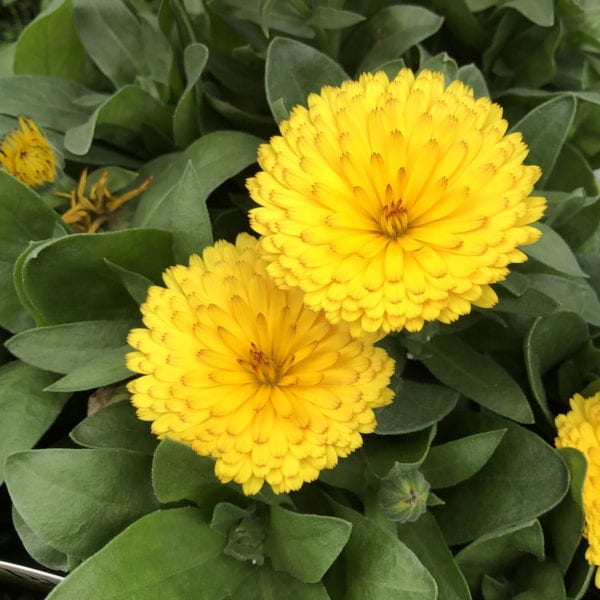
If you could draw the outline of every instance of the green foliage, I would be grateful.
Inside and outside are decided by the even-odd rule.
[[[584,556],[582,488],[587,466],[583,455],[571,448],[553,449],[556,414],[567,412],[571,395],[600,391],[600,197],[596,172],[600,167],[600,15],[596,3],[577,0],[329,0],[53,0],[30,23],[27,15],[0,34],[15,43],[0,45],[0,137],[16,126],[18,116],[31,116],[56,148],[63,171],[53,186],[34,192],[0,169],[0,457],[0,482],[6,479],[13,525],[6,514],[0,537],[17,547],[17,536],[35,562],[68,575],[50,595],[51,600],[129,598],[356,600],[584,599],[593,574]],[[249,228],[246,178],[254,174],[257,149],[310,94],[368,71],[383,70],[391,79],[403,68],[442,70],[447,82],[457,79],[501,105],[510,132],[520,132],[529,149],[525,163],[540,165],[542,174],[531,194],[548,199],[539,242],[523,248],[529,259],[493,288],[500,300],[492,309],[476,309],[451,325],[430,324],[419,333],[392,333],[378,343],[396,360],[393,403],[376,410],[377,427],[360,448],[296,493],[276,495],[267,487],[247,498],[236,483],[220,484],[214,473],[214,461],[171,439],[158,440],[128,401],[127,333],[140,325],[140,309],[150,285],[161,284],[163,271],[223,237],[230,240]],[[132,188],[152,176],[150,186],[97,234],[72,233],[59,217],[69,203],[53,193],[72,190],[85,167],[93,184],[107,168],[110,192]],[[26,4],[4,1],[0,14]]]

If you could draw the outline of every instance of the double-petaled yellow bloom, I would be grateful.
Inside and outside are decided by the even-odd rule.
[[[127,366],[141,376],[127,384],[140,419],[152,421],[152,431],[160,437],[168,436],[189,444],[200,454],[216,458],[215,473],[224,483],[233,480],[241,484],[246,495],[258,492],[265,481],[278,493],[296,490],[306,481],[315,480],[322,469],[330,468],[362,444],[361,434],[373,431],[376,424],[373,409],[390,403],[393,393],[388,387],[394,363],[381,348],[373,347],[374,335],[355,340],[347,324],[330,324],[322,313],[304,308],[301,291],[277,289],[257,251],[257,239],[240,233],[235,246],[222,240],[204,250],[202,257],[192,255],[188,266],[177,265],[164,273],[165,287],[152,286],[142,310],[145,328],[131,331],[128,341],[136,350],[127,356]]]
[[[14,129],[5,136],[0,144],[0,165],[9,173],[31,187],[36,187],[53,182],[56,177],[58,161],[57,157],[50,143],[31,119],[18,117],[19,128]]]
[[[529,225],[542,216],[545,199],[529,196],[540,173],[539,167],[522,165],[528,151],[519,133],[506,134],[507,126],[500,107],[486,98],[475,99],[472,90],[457,80],[446,87],[442,73],[424,70],[416,76],[405,68],[391,82],[383,72],[362,75],[358,81],[347,81],[339,87],[327,87],[308,97],[308,109],[298,105],[280,126],[281,134],[260,147],[258,160],[262,170],[247,182],[251,196],[260,206],[251,211],[251,225],[263,237],[260,251],[279,287],[302,290],[307,307],[324,311],[331,323],[350,322],[354,333],[421,329],[426,321],[450,322],[471,311],[471,306],[491,307],[498,299],[490,284],[506,278],[509,264],[527,260],[517,246],[536,242],[541,232]]]
[[[587,459],[587,471],[583,487],[583,505],[585,517],[585,523],[584,534],[589,544],[586,554],[586,558],[591,565],[600,566],[600,392],[589,398],[584,398],[576,393],[570,401],[571,410],[566,414],[556,416],[557,437],[555,441],[556,448],[571,447],[581,451]],[[595,585],[600,589],[600,570],[596,570]]]

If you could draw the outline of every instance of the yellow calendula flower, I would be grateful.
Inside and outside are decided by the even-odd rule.
[[[53,181],[56,177],[58,159],[50,143],[42,133],[32,119],[19,117],[18,119],[19,127],[11,131],[5,136],[0,144],[0,165],[9,173],[30,187],[37,187]]]
[[[600,392],[589,398],[584,398],[576,393],[570,401],[571,410],[566,414],[557,415],[555,422],[558,432],[555,442],[556,448],[569,447],[575,448],[583,453],[587,460],[587,471],[583,487],[583,505],[585,517],[585,524],[584,533],[589,545],[585,556],[590,565],[600,566]],[[600,570],[596,570],[595,585],[600,589]]]
[[[136,197],[148,188],[152,181],[151,176],[138,186],[121,195],[114,195],[107,189],[108,171],[104,171],[96,183],[86,192],[87,182],[87,169],[83,169],[77,187],[69,192],[56,192],[55,195],[70,198],[70,207],[61,216],[62,220],[76,232],[93,233],[97,232],[101,226],[109,220],[113,214],[128,201]]]
[[[529,196],[540,173],[539,167],[522,165],[528,151],[519,133],[506,134],[507,126],[500,107],[486,98],[475,99],[471,89],[457,80],[446,87],[442,73],[424,70],[417,75],[405,68],[391,82],[383,72],[363,74],[358,81],[347,81],[339,87],[327,87],[308,97],[308,109],[298,105],[280,126],[281,134],[259,148],[258,161],[262,170],[246,183],[252,197],[260,206],[251,211],[251,225],[262,237],[261,252],[278,286],[302,289],[307,307],[324,310],[330,322],[348,321],[357,336],[362,331],[420,330],[426,321],[450,322],[471,311],[471,306],[492,307],[498,300],[490,285],[507,277],[509,263],[526,261],[526,255],[516,247],[537,241],[541,232],[529,225],[543,214],[545,198]]]
[[[127,384],[140,419],[152,421],[152,431],[161,438],[166,436],[189,444],[199,454],[216,458],[215,473],[222,482],[238,481],[247,495],[257,493],[266,481],[277,494],[299,489],[304,482],[315,480],[323,469],[330,468],[362,444],[361,434],[372,432],[376,424],[373,408],[388,404],[393,396],[388,386],[394,365],[383,349],[373,346],[374,337],[352,338],[348,324],[331,325],[322,313],[304,308],[301,291],[277,289],[257,251],[258,240],[246,234],[239,234],[235,246],[222,240],[205,249],[202,256],[192,255],[188,266],[177,265],[164,273],[166,287],[152,286],[142,310],[145,329],[133,329],[127,341],[138,351],[127,354],[127,368],[142,375]]]

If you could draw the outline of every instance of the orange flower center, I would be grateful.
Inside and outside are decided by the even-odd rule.
[[[247,367],[256,375],[258,382],[268,385],[273,385],[278,383],[281,375],[281,368],[272,361],[263,351],[258,348],[254,342],[251,342],[249,353],[250,355],[250,360],[238,359],[238,363]]]
[[[382,231],[389,237],[395,239],[403,235],[408,228],[408,217],[406,209],[402,205],[402,199],[391,201],[391,202],[383,206],[380,222],[381,223]]]

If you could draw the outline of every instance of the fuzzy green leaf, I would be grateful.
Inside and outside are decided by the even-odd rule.
[[[19,361],[12,361],[0,367],[0,412],[3,416],[0,420],[0,485],[5,477],[5,459],[12,453],[32,448],[38,441],[58,416],[69,396],[68,394],[54,394],[43,390],[55,380],[56,376]]]
[[[12,454],[6,461],[6,483],[15,507],[30,528],[39,536],[55,548],[82,560],[97,551],[122,529],[143,515],[156,509],[158,504],[150,486],[150,458],[141,454],[118,449],[75,450],[71,449],[43,449]]]
[[[505,428],[500,430],[484,432],[445,443],[431,448],[425,460],[420,469],[432,488],[441,488],[453,486],[467,479],[480,470],[493,454],[505,433]]]
[[[168,510],[157,511],[140,519],[114,538],[101,550],[78,567],[48,596],[48,600],[82,600],[93,590],[94,600],[113,600],[119,597],[140,600],[172,599],[189,597],[192,589],[194,600],[225,600],[252,572],[251,567],[222,553],[226,539],[203,523],[198,510],[190,507]]]
[[[297,579],[305,583],[318,583],[340,553],[349,539],[352,526],[345,520],[333,517],[292,512],[277,506],[272,506],[265,544],[265,548],[276,570],[285,571]]]
[[[174,262],[171,250],[172,238],[168,232],[142,229],[131,229],[122,231],[91,235],[85,234],[75,234],[51,241],[37,248],[26,257],[22,269],[23,287],[30,302],[47,324],[54,324],[87,320],[120,319],[136,319],[139,315],[139,307],[104,260],[107,259],[129,270],[139,273],[155,282],[160,281],[162,272]]]
[[[116,402],[105,407],[82,420],[70,433],[71,439],[78,444],[90,448],[119,448],[152,455],[159,441],[150,433],[150,424],[137,418],[134,407],[127,400]]]
[[[288,118],[290,110],[296,105],[300,104],[306,106],[308,95],[312,92],[318,93],[324,85],[338,85],[349,78],[340,66],[324,54],[315,49],[300,42],[291,39],[278,37],[271,42],[267,51],[265,71],[265,80],[267,99],[273,115],[277,122]]]

